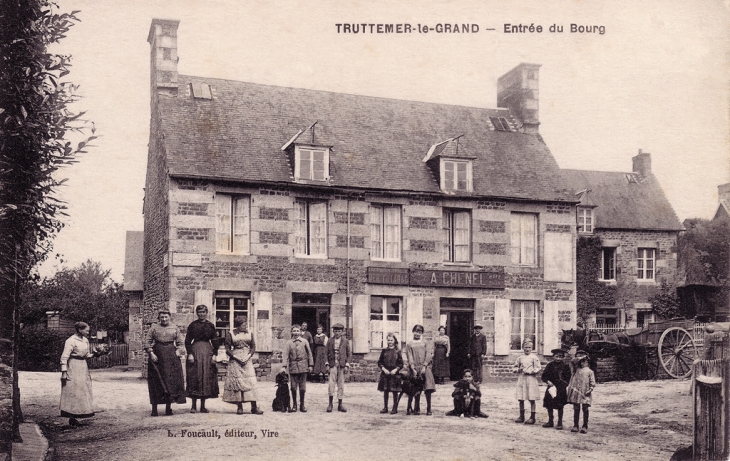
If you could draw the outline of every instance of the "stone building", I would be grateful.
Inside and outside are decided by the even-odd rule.
[[[603,287],[607,288],[602,305],[586,320],[600,325],[632,328],[643,326],[656,319],[649,299],[664,289],[672,292],[676,289],[677,266],[677,236],[683,228],[657,180],[651,172],[651,155],[640,151],[633,159],[633,168],[631,173],[576,170],[562,170],[566,182],[571,186],[580,202],[576,208],[577,227],[579,238],[587,239],[595,238],[600,252],[596,261],[587,261],[579,254],[577,263],[579,273],[582,265],[591,264],[587,269],[594,276],[584,284],[579,280],[577,290],[599,291]],[[578,306],[579,313],[583,306]]]
[[[129,302],[129,333],[127,339],[129,347],[129,366],[137,368],[142,366],[144,361],[144,352],[143,317],[142,313],[144,280],[143,275],[144,233],[140,231],[126,231],[124,282],[123,286]]]
[[[452,342],[452,372],[455,376],[465,366],[468,339],[475,324],[482,324],[488,340],[488,373],[499,373],[501,363],[519,352],[522,339],[534,338],[539,354],[558,346],[560,329],[576,325],[575,245],[575,195],[562,181],[557,164],[538,132],[538,65],[522,63],[499,80],[501,108],[490,109],[379,98],[181,75],[177,71],[177,21],[154,19],[148,37],[151,47],[151,129],[144,209],[144,296],[140,321],[143,330],[156,320],[156,310],[168,308],[181,329],[194,319],[194,306],[204,303],[221,335],[230,328],[234,316],[245,315],[256,337],[259,376],[276,374],[292,323],[321,324],[329,335],[333,323],[344,323],[356,357],[352,379],[372,379],[377,373],[375,365],[386,334],[394,331],[402,342],[411,338],[411,327],[423,323],[428,339],[444,324]]]

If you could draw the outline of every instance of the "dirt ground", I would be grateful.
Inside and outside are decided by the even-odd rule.
[[[381,415],[382,394],[376,391],[376,383],[347,383],[345,401],[348,413],[326,413],[327,385],[309,383],[307,389],[307,413],[282,414],[270,411],[275,389],[273,382],[259,382],[258,393],[263,415],[235,415],[235,406],[214,398],[208,402],[209,414],[189,414],[189,405],[174,405],[174,416],[150,417],[146,384],[137,371],[99,370],[92,373],[97,415],[78,428],[69,427],[68,420],[59,416],[60,374],[21,372],[20,377],[22,407],[26,420],[39,423],[56,451],[55,460],[83,461],[150,460],[292,459],[307,460],[456,460],[479,459],[516,460],[668,460],[677,448],[690,445],[692,432],[690,384],[687,380],[648,381],[599,384],[594,392],[594,404],[591,409],[588,434],[571,433],[572,408],[566,407],[566,431],[540,427],[548,418],[538,400],[537,425],[527,426],[513,423],[518,412],[512,383],[487,383],[482,386],[484,411],[489,415],[488,419],[463,419],[444,415],[451,407],[451,385],[438,385],[433,401],[434,416],[406,416],[403,401],[398,415]],[[194,432],[205,431],[221,437],[183,437],[182,430]],[[240,436],[226,437],[226,430]]]

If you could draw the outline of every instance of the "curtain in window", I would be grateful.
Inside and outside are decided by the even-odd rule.
[[[232,197],[228,195],[224,195],[216,194],[215,198],[216,210],[216,252],[228,252],[232,251],[231,246],[231,203]]]
[[[521,350],[523,341],[528,339],[532,341],[533,345],[533,350],[537,350],[537,307],[538,303],[535,301],[512,301],[510,308],[511,325],[510,346],[510,350]]]
[[[312,151],[312,179],[317,180],[325,180],[325,151]]]
[[[384,218],[383,216],[385,232],[384,234],[385,250],[384,258],[389,259],[400,259],[400,207],[383,207]]]
[[[468,186],[467,163],[461,162],[456,163],[457,171],[457,185],[456,189],[461,190],[468,190]]]
[[[387,343],[386,338],[388,333],[394,333],[400,340],[401,318],[401,299],[392,297],[388,298],[377,296],[371,296],[370,303],[370,349],[377,349],[386,347]]]
[[[511,328],[510,331],[510,350],[521,350],[522,332],[521,326],[522,322],[521,302],[512,302],[510,309]]]
[[[312,151],[305,149],[299,149],[299,178],[308,179],[312,179],[312,172],[311,170],[312,166],[312,162],[311,158],[312,156]]]
[[[444,241],[444,261],[453,261],[452,246],[452,219],[453,213],[449,210],[443,210],[443,219]]]
[[[307,254],[307,202],[295,202],[294,210],[295,218],[294,216],[295,224],[295,254]]]
[[[233,246],[232,251],[238,253],[249,253],[249,230],[248,226],[249,218],[249,202],[248,197],[235,198],[233,214],[234,223],[233,224]]]
[[[371,218],[370,222],[372,255],[373,258],[383,258],[383,246],[382,238],[383,214],[382,207],[378,206],[373,206],[371,209]]]
[[[470,259],[469,255],[470,239],[470,214],[467,212],[453,212],[454,224],[454,261],[459,262],[468,262]]]
[[[310,255],[322,255],[326,254],[326,203],[309,203],[310,223]]]

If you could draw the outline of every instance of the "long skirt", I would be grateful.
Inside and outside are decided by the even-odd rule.
[[[148,386],[150,402],[152,405],[172,403],[184,404],[186,402],[185,391],[185,387],[182,367],[180,359],[176,353],[176,346],[172,343],[156,343],[153,347],[153,351],[158,358],[157,364],[148,359]]]
[[[436,345],[434,350],[433,365],[433,374],[435,378],[450,378],[450,367],[449,358],[445,356],[447,350],[446,346],[440,345]]]
[[[253,365],[252,360],[248,360],[243,367],[237,360],[231,359],[228,364],[227,373],[224,384],[223,401],[230,403],[253,402],[257,401],[256,388],[256,377]],[[245,350],[237,349],[233,351],[233,356],[242,360],[248,357],[249,354],[248,349]]]
[[[526,375],[521,373],[518,378],[516,389],[516,398],[519,400],[539,400],[540,398],[539,388],[537,378],[535,375]]]
[[[68,379],[62,386],[61,392],[60,407],[61,416],[72,418],[86,418],[94,416],[92,388],[92,383],[90,373],[85,359],[70,358],[68,362],[67,373]]]
[[[314,350],[314,365],[313,374],[323,374],[327,373],[325,364],[327,363],[326,350],[325,345],[315,345]]]
[[[213,350],[211,343],[207,341],[196,341],[192,344],[191,353],[195,359],[192,364],[187,362],[186,367],[187,393],[188,397],[199,398],[216,398],[219,394],[219,390],[216,365],[212,362]]]

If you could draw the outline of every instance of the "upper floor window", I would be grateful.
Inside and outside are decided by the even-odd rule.
[[[637,278],[641,280],[655,280],[655,249],[651,248],[639,248],[638,253]]]
[[[371,212],[370,226],[371,232],[371,259],[396,260],[400,260],[401,252],[401,206],[371,205]]]
[[[510,225],[511,233],[511,263],[520,265],[533,266],[537,266],[537,215],[528,213],[512,213]]]
[[[585,233],[593,233],[593,208],[587,207],[577,207],[577,224],[578,232]]]
[[[610,247],[603,247],[601,253],[601,280],[615,280],[616,276],[616,248]]]
[[[444,260],[450,262],[469,262],[471,253],[470,249],[471,233],[471,215],[469,211],[444,209],[443,214],[443,227],[445,236],[444,245]]]
[[[294,210],[295,212],[295,254],[298,256],[306,256],[327,257],[327,202],[296,201]]]
[[[216,251],[220,253],[249,254],[249,198],[245,197],[225,194],[216,194],[215,198],[216,208]]]
[[[318,148],[297,146],[295,153],[295,179],[302,179],[320,181],[326,181],[329,177],[329,150],[325,148]]]
[[[395,333],[397,338],[400,336],[401,326],[401,298],[397,297],[393,297],[371,296],[370,301],[370,349],[381,349],[387,346],[386,338],[388,333]]]
[[[441,159],[441,189],[444,191],[470,191],[473,189],[472,184],[472,163],[468,160],[461,160]]]

